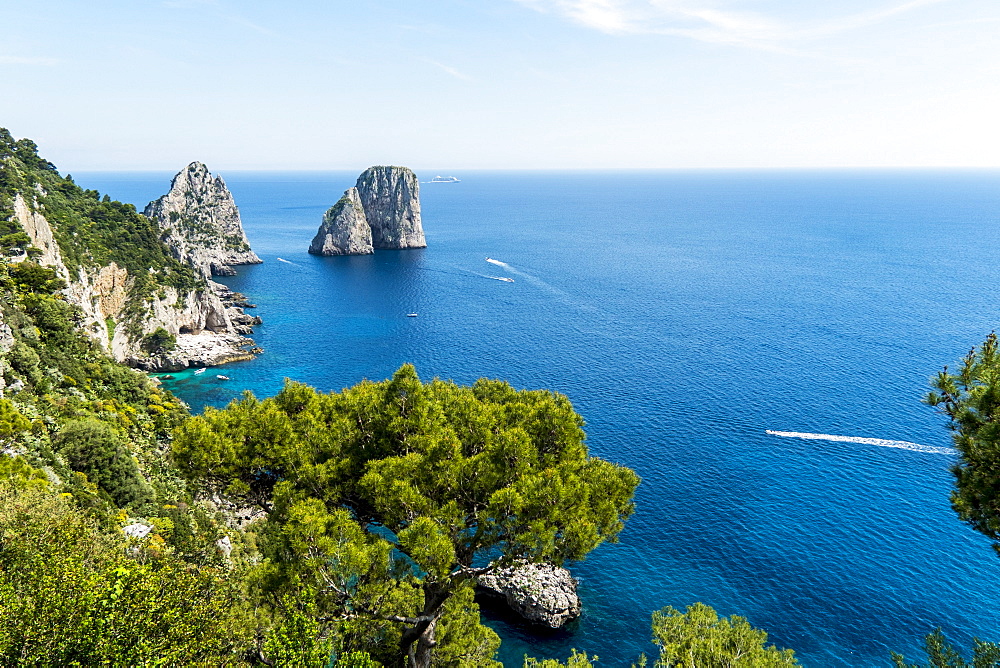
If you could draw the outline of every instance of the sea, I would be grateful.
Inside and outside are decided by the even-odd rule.
[[[167,386],[193,407],[222,406],[247,390],[262,398],[278,392],[287,377],[329,391],[388,376],[410,361],[424,380],[438,377],[466,385],[481,377],[505,379],[518,388],[545,388],[566,394],[585,420],[591,454],[635,469],[642,478],[633,514],[616,544],[605,544],[570,568],[580,581],[583,617],[558,633],[535,630],[498,609],[484,607],[484,621],[502,636],[501,661],[519,668],[525,655],[565,659],[572,647],[600,657],[600,666],[628,666],[640,653],[655,654],[649,630],[652,611],[704,602],[723,615],[739,615],[768,632],[768,642],[793,649],[805,666],[890,666],[890,650],[920,660],[923,636],[939,627],[957,644],[968,649],[974,637],[1000,642],[1000,560],[989,541],[958,520],[949,503],[955,457],[945,417],[923,403],[932,375],[957,362],[1000,324],[1000,170],[457,172],[458,183],[428,183],[433,173],[419,173],[426,249],[326,258],[306,254],[323,214],[357,178],[355,172],[225,172],[252,246],[265,262],[221,281],[247,295],[264,321],[252,337],[265,352],[257,359],[196,375],[182,371]],[[168,190],[172,173],[76,173],[77,183],[141,207]]]

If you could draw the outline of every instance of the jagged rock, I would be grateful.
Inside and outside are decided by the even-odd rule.
[[[419,183],[414,173],[406,167],[376,166],[369,168],[359,176],[356,186],[347,190],[338,202],[325,213],[322,223],[309,248],[309,253],[319,255],[337,255],[370,254],[376,249],[401,249],[426,247],[420,214]]]
[[[172,350],[153,357],[136,357],[126,360],[129,365],[151,372],[162,371],[172,372],[191,367],[204,367],[221,365],[227,363],[254,359],[255,354],[246,348],[254,343],[237,332],[219,332],[204,331],[197,333],[181,333],[176,335],[176,343]]]
[[[358,189],[352,187],[325,213],[321,225],[308,250],[311,254],[328,256],[333,255],[345,255],[368,254],[373,253],[372,232],[359,196]]]
[[[153,527],[137,522],[125,526],[122,530],[127,537],[138,539],[144,538],[151,532]]]
[[[15,340],[12,329],[7,323],[0,320],[0,397],[3,397],[6,386],[6,382],[4,378],[4,373],[7,368],[7,362],[2,356],[9,352],[15,344]],[[0,318],[2,318],[2,313],[0,313]]]
[[[478,585],[489,594],[504,598],[510,607],[527,620],[554,628],[560,628],[567,622],[579,616],[581,607],[577,593],[577,582],[567,570],[550,564],[535,564],[523,562],[478,577]]]
[[[147,205],[143,213],[156,223],[163,232],[162,237],[176,258],[195,267],[206,277],[235,275],[230,265],[257,264],[263,262],[250,248],[233,197],[221,176],[212,177],[207,167],[199,162],[193,162],[174,177],[170,192]]]
[[[357,180],[356,188],[371,231],[372,246],[376,249],[402,249],[427,247],[421,221],[419,197],[419,183],[413,171],[405,167],[391,166],[373,166],[364,171]]]
[[[267,517],[267,512],[256,506],[242,506],[219,493],[215,492],[200,495],[198,502],[212,512],[218,512],[222,514],[227,525],[235,529],[243,530],[253,522]]]
[[[215,544],[219,550],[224,556],[227,560],[229,558],[232,552],[233,548],[231,540],[229,536],[224,536],[217,540]]]

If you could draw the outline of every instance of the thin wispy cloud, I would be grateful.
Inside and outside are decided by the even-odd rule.
[[[877,24],[918,9],[953,0],[912,0],[887,6],[879,9],[833,17],[808,23],[792,23],[760,12],[738,11],[732,8],[733,0],[711,3],[704,0],[513,0],[534,10],[564,17],[580,25],[612,35],[635,34],[656,34],[676,36],[712,43],[738,45],[774,51],[794,51],[793,45],[804,40],[832,35]]]
[[[474,78],[466,74],[451,66],[429,59],[424,61],[435,66],[451,76],[464,81],[474,81]]]

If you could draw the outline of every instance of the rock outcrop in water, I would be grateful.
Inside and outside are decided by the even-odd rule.
[[[377,249],[405,249],[426,247],[420,212],[419,183],[415,174],[409,168],[394,166],[375,166],[369,168],[359,176],[355,187],[350,189],[325,215],[321,225],[309,248],[309,253],[321,255],[368,254]]]
[[[239,213],[232,196],[221,176],[212,177],[207,167],[199,162],[193,162],[174,177],[169,193],[146,205],[144,214],[156,223],[163,232],[162,237],[176,258],[195,267],[206,277],[235,275],[231,265],[259,264],[261,260],[251,249],[241,223]]]
[[[527,620],[558,629],[581,613],[581,605],[577,593],[577,582],[567,570],[550,564],[535,564],[523,562],[478,577],[478,585],[490,595],[504,598],[510,607]]]
[[[339,201],[324,214],[323,221],[309,248],[309,253],[319,255],[339,255],[368,254],[373,252],[372,233],[356,187],[352,187],[347,190]]]
[[[427,247],[422,227],[419,198],[419,183],[413,171],[405,167],[389,166],[375,166],[369,168],[359,176],[356,186],[372,233],[372,244],[375,249],[402,249]]]

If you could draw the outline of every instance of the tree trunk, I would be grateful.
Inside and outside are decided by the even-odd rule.
[[[412,627],[404,629],[401,637],[400,648],[402,657],[407,668],[429,668],[433,654],[433,650],[437,643],[434,636],[436,624],[443,610],[443,606],[451,594],[445,587],[425,585],[424,595],[425,599],[425,605],[420,615],[422,619]]]
[[[437,618],[428,623],[424,630],[410,646],[407,658],[407,668],[429,668],[433,655],[433,648],[437,645],[434,636]]]

